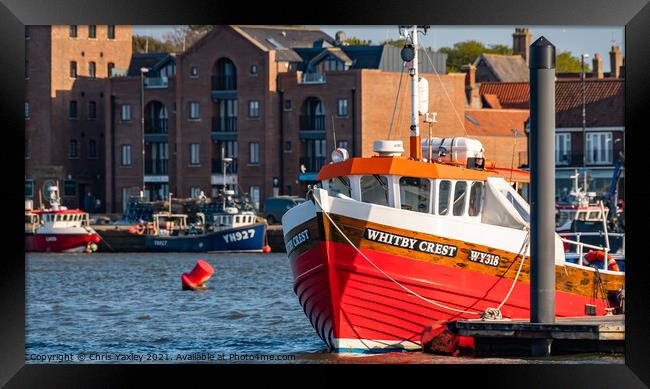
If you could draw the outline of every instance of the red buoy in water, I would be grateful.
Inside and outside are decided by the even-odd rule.
[[[271,247],[269,245],[265,245],[264,247],[263,245],[262,252],[265,253],[270,253],[271,251]]]
[[[183,273],[181,277],[182,285],[182,290],[194,290],[206,288],[205,287],[204,283],[214,274],[214,270],[209,263],[203,260],[198,260],[193,270],[189,273]]]

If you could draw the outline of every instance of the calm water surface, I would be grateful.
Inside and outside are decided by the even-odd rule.
[[[225,355],[225,362],[238,362],[229,358],[230,354],[290,356],[295,359],[279,363],[577,363],[624,363],[621,356],[556,357],[551,360],[484,358],[458,358],[435,356],[418,352],[363,355],[329,353],[305,316],[292,289],[291,271],[285,254],[216,254],[142,253],[124,254],[96,253],[91,255],[79,254],[50,254],[28,253],[26,263],[26,363],[57,363],[56,359],[42,360],[43,356],[73,355],[71,362],[62,358],[62,363],[79,363],[78,354],[83,352],[86,364],[90,354],[109,355],[112,359],[98,362],[140,363],[140,361],[116,361],[116,355],[140,355],[144,362],[160,363],[160,358],[172,358],[168,362],[178,363],[177,356],[199,354]],[[180,275],[191,270],[198,259],[204,259],[214,267],[215,273],[207,284],[209,289],[199,292],[181,291]],[[267,361],[250,359],[246,363],[262,363]]]

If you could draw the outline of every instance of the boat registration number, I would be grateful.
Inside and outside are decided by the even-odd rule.
[[[479,263],[495,267],[498,267],[500,259],[500,256],[493,254],[482,252],[480,251],[470,250],[470,254],[469,259],[470,261]]]
[[[244,230],[230,233],[223,235],[223,237],[226,243],[230,243],[232,242],[244,240],[251,239],[255,236],[255,230],[253,229],[247,229],[249,230]]]

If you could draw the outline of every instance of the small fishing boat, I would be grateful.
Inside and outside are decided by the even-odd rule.
[[[373,143],[374,156],[350,158],[346,149],[336,149],[332,154],[332,162],[321,169],[317,178],[320,183],[308,191],[307,201],[289,210],[282,218],[284,238],[293,274],[293,286],[299,302],[319,337],[335,352],[371,352],[393,350],[419,350],[422,330],[436,321],[464,318],[530,318],[530,211],[528,203],[513,187],[515,180],[527,181],[528,172],[497,167],[484,157],[481,142],[466,138],[430,138],[423,142],[419,133],[420,116],[428,116],[417,95],[421,87],[418,75],[417,44],[418,26],[403,27],[407,44],[402,53],[412,79],[410,157],[403,156],[405,151],[401,141],[379,140]],[[621,293],[624,287],[624,272],[617,271],[605,260],[589,266],[582,256],[577,263],[566,262],[562,237],[555,235],[556,315],[561,317],[594,314],[600,315],[619,309]]]
[[[51,208],[35,210],[25,209],[25,251],[30,252],[93,252],[97,250],[100,237],[89,225],[89,214],[78,209],[69,209],[61,205],[58,186],[49,186],[48,191],[48,201]]]
[[[182,213],[173,213],[171,207],[171,197],[169,210],[165,212],[160,212],[153,215],[153,222],[147,223],[139,223],[133,228],[132,233],[145,236],[145,246],[148,251],[159,252],[262,252],[266,244],[266,223],[257,222],[257,217],[254,211],[249,207],[243,208],[234,202],[234,191],[226,191],[222,206],[218,213],[213,214],[211,220],[206,220],[205,213],[197,212],[192,223],[188,222],[189,215]]]

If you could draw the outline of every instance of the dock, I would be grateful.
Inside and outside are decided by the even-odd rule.
[[[470,336],[474,338],[475,352],[476,356],[530,356],[533,343],[540,340],[548,340],[551,344],[551,355],[586,353],[624,353],[625,329],[625,315],[610,315],[608,316],[593,316],[556,318],[555,323],[550,324],[540,323],[532,323],[527,320],[508,320],[490,321],[477,319],[452,321],[447,324],[451,331],[461,336]]]

